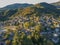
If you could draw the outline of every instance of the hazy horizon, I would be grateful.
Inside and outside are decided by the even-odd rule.
[[[59,1],[60,0],[17,0],[19,1],[15,0],[10,1],[12,0],[0,0],[0,8],[4,7],[11,4],[18,3],[23,3],[34,4],[44,2],[51,3]]]

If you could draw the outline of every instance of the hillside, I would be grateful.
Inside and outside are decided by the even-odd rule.
[[[22,4],[16,3],[14,4],[8,5],[2,8],[1,9],[1,10],[12,9],[23,8],[30,6],[33,6],[33,4],[28,4],[26,3]]]
[[[15,3],[17,4],[13,4],[3,7],[4,8],[0,8],[0,20],[5,20],[9,18],[7,17],[9,17],[17,13],[18,11],[20,14],[20,10],[29,6],[32,6],[32,4],[23,4]],[[12,13],[11,14],[11,12],[12,12]],[[3,19],[3,18],[4,18],[5,19]]]
[[[60,8],[60,1],[58,2],[52,3],[52,5],[54,5],[58,8]]]
[[[57,8],[57,6],[44,2],[36,4],[32,5],[34,4],[31,5],[29,3],[28,5],[24,4],[19,5],[21,4],[15,4],[9,5],[5,7],[0,9],[0,45],[60,45],[60,9]]]
[[[14,16],[21,15],[31,15],[35,14],[41,16],[41,14],[44,14],[42,13],[47,14],[52,14],[54,16],[59,16],[60,12],[60,10],[57,9],[56,6],[43,2],[44,3],[34,4],[36,5],[23,4],[17,4],[9,5],[3,8],[7,10],[0,10],[0,20],[3,21],[1,20],[7,20],[11,17],[15,18],[14,17]],[[20,6],[19,7],[19,5],[20,5]],[[16,7],[15,8],[15,6],[16,6]],[[11,8],[11,9],[10,10],[10,8]],[[22,8],[22,9],[21,10],[21,8]],[[3,19],[3,18],[4,18],[5,19]]]

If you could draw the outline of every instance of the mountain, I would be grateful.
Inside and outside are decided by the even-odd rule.
[[[56,17],[56,18],[59,17],[60,13],[60,10],[57,9],[56,6],[50,4],[43,2],[45,3],[40,3],[36,4],[33,6],[28,7],[24,8],[21,12],[20,11],[18,15],[18,13],[14,15],[12,15],[12,18],[19,16],[17,17],[21,16],[26,17],[30,17],[33,16],[31,17],[35,16],[33,15],[41,17],[42,15],[46,16],[45,15]]]
[[[46,8],[47,8],[54,9],[52,8],[56,9],[57,8],[53,5],[49,4],[45,2],[43,2],[39,4],[43,6]]]
[[[55,7],[60,8],[60,1],[58,2],[52,3],[52,5],[57,6]]]
[[[22,4],[16,3],[14,4],[8,5],[2,8],[0,8],[0,20],[6,20],[7,18],[13,15],[19,11],[17,10],[20,10],[27,7],[32,6],[32,4],[28,4],[26,3]],[[3,19],[3,18],[4,18],[5,19]]]
[[[14,3],[16,4],[13,4],[6,6],[0,9],[12,9],[23,8],[30,6],[32,6],[32,4],[23,3],[25,4]]]
[[[41,15],[41,13],[44,14],[42,13],[49,14],[55,14],[55,13],[59,14],[60,12],[59,10],[58,12],[58,8],[57,10],[56,6],[43,2],[44,3],[40,3],[30,7],[28,7],[24,9],[23,8],[22,15],[32,15],[36,13],[37,15]]]
[[[51,11],[54,10],[52,11],[56,10],[56,6],[49,4],[45,2],[43,2],[39,4],[36,4],[36,6],[40,6],[41,8],[41,6],[45,8],[45,9],[50,11],[51,9]]]
[[[3,45],[18,45],[16,44],[21,45],[41,45],[39,44],[43,45],[44,45],[45,42],[46,41],[49,41],[45,44],[49,45],[49,44],[53,45],[57,45],[60,44],[59,42],[60,42],[60,36],[59,38],[60,34],[60,9],[56,9],[58,8],[54,5],[43,2],[41,3],[35,4],[32,6],[28,6],[26,7],[22,5],[20,8],[18,4],[17,8],[15,7],[14,6],[14,5],[11,7],[12,6],[4,8],[3,11],[1,8],[0,13],[0,44]],[[44,41],[44,39],[48,39],[46,40]],[[48,33],[48,37],[47,35]],[[59,40],[57,40],[58,38]],[[42,43],[43,41],[43,44]]]
[[[42,14],[47,15],[47,14],[52,15],[55,17],[56,15],[58,17],[60,14],[60,10],[57,9],[55,5],[47,4],[49,3],[41,2],[43,3],[34,4],[36,5],[26,4],[15,4],[9,5],[3,8],[3,9],[7,9],[5,10],[0,10],[0,21],[4,20],[8,20],[12,17],[13,18],[19,16],[29,16],[33,15],[34,17],[34,15],[38,16],[42,16]]]

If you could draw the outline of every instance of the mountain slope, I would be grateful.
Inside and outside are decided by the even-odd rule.
[[[17,6],[17,8],[14,8],[16,5],[13,5],[11,9],[9,9],[10,7],[9,5],[8,8],[6,10],[2,10],[0,11],[0,20],[7,20],[8,19],[9,20],[12,17],[13,18],[17,16],[31,16],[31,15],[42,16],[43,13],[45,15],[49,14],[49,15],[53,15],[54,17],[57,16],[58,17],[60,15],[60,10],[57,9],[56,6],[44,2],[43,3],[36,4],[32,6],[32,5],[31,6],[28,6],[26,7],[24,6],[26,4],[22,5],[23,6],[23,9],[21,9],[22,7],[19,8],[19,5]],[[13,8],[14,8],[14,9]],[[4,19],[3,18],[4,18]]]
[[[32,4],[25,4],[27,3],[23,4],[16,3],[14,4],[8,5],[2,8],[0,8],[0,20],[6,20],[7,18],[13,15],[18,12],[20,12],[20,10],[27,7],[32,6]],[[3,18],[4,18],[5,19],[3,19]]]
[[[0,9],[3,9],[1,10],[6,9],[12,9],[23,8],[30,6],[32,6],[32,4],[25,4],[27,3],[23,4],[16,3],[14,4],[13,4],[6,6]]]
[[[52,3],[52,5],[54,5],[58,8],[60,8],[60,1],[58,2]]]
[[[24,9],[23,8],[22,15],[31,15],[37,13],[37,15],[41,15],[41,13],[44,14],[42,13],[49,14],[56,14],[54,13],[59,14],[60,12],[59,10],[58,12],[58,9],[53,5],[51,5],[47,3],[39,3],[41,4],[37,4],[31,7],[28,7]],[[41,8],[42,7],[44,8]]]

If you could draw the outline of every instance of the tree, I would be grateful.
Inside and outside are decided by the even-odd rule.
[[[54,43],[52,41],[48,40],[47,39],[47,44],[45,45],[54,45]]]
[[[41,25],[36,25],[35,27],[35,31],[38,31],[38,33],[41,29]]]
[[[27,29],[28,29],[30,25],[29,22],[25,22],[24,24],[24,28]]]
[[[21,45],[21,44],[18,32],[16,30],[14,37],[13,38],[12,45]]]
[[[5,41],[6,45],[11,45],[11,41],[9,40],[7,40]]]

